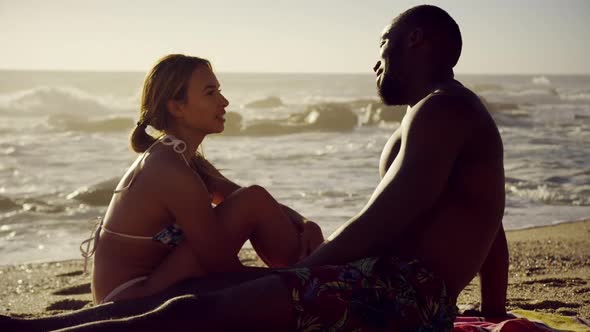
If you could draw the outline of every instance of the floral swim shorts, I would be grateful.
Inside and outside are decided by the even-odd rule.
[[[435,276],[416,260],[407,262],[394,257],[370,257],[340,266],[325,266],[309,268],[296,268],[279,271],[279,275],[291,293],[295,312],[294,330],[307,332],[316,331],[452,331],[454,319],[456,315],[456,306],[447,296],[444,281]]]

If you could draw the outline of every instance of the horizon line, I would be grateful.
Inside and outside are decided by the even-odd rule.
[[[118,70],[110,69],[106,70],[92,69],[57,69],[19,68],[0,68],[0,71],[25,72],[42,72],[65,73],[112,73],[144,74],[148,71],[134,70]],[[215,72],[222,74],[258,74],[281,75],[294,75],[298,74],[307,75],[375,75],[369,71],[365,72],[306,72],[284,71],[226,71],[220,70]],[[466,75],[499,76],[511,75],[516,76],[546,75],[555,76],[590,76],[590,72],[584,73],[552,72],[527,72],[517,73],[502,72],[496,73],[474,72],[456,72],[455,76]]]

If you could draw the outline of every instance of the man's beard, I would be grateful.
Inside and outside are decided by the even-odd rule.
[[[403,99],[401,90],[401,86],[400,81],[392,77],[385,72],[384,71],[381,81],[377,86],[378,93],[382,101],[386,105],[405,105],[406,103]]]

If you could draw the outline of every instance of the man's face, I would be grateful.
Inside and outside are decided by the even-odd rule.
[[[401,33],[395,29],[395,26],[390,25],[385,28],[380,41],[380,59],[375,66],[374,69],[377,75],[377,84],[378,92],[383,102],[388,105],[402,105],[407,103],[404,96],[402,80],[403,76],[404,60],[404,56]]]

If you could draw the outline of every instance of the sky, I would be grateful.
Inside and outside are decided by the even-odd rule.
[[[413,6],[424,2],[401,0],[186,0],[50,0],[0,0],[0,69],[120,71],[146,71],[162,56],[169,53],[182,53],[208,58],[218,72],[232,72],[369,73],[378,56],[379,37],[383,29],[396,15]],[[459,24],[463,37],[463,52],[455,71],[460,74],[590,74],[590,0],[470,0],[442,0],[428,2],[446,10]]]

